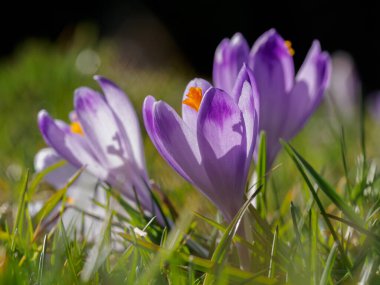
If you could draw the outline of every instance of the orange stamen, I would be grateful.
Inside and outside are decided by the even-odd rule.
[[[182,103],[198,111],[202,100],[202,89],[199,87],[190,87],[189,91],[186,95],[187,97]]]
[[[83,136],[84,134],[83,130],[79,122],[75,121],[70,124],[70,129],[72,133],[78,134]]]
[[[292,48],[292,44],[291,41],[287,40],[286,39],[285,44],[286,48],[288,49],[288,53],[292,56],[294,56],[295,52],[296,51]]]
[[[67,204],[72,205],[73,205],[75,200],[73,199],[75,198],[73,198],[69,196],[68,195],[66,202]]]

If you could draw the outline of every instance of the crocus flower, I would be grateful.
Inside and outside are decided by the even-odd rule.
[[[271,29],[259,37],[251,49],[242,35],[238,33],[234,35],[232,39],[224,39],[217,47],[214,60],[213,75],[214,85],[230,93],[237,76],[238,71],[243,64],[247,64],[252,71],[256,83],[260,101],[260,130],[264,130],[267,135],[267,166],[271,165],[280,149],[279,138],[289,140],[298,133],[319,104],[329,81],[330,73],[330,57],[326,52],[322,52],[318,41],[314,41],[301,67],[295,77],[293,57],[294,51],[289,41],[285,41],[275,30]]]
[[[229,93],[213,87],[210,83],[202,79],[193,79],[187,86],[183,95],[182,108],[182,118],[175,112],[173,108],[163,101],[156,101],[154,97],[149,96],[145,99],[143,107],[143,116],[146,129],[154,145],[162,156],[181,176],[191,183],[211,200],[223,214],[227,221],[231,221],[243,203],[245,186],[253,151],[256,141],[258,127],[257,104],[257,94],[253,80],[248,69],[244,65],[237,78],[233,90]]]
[[[78,88],[75,92],[74,101],[75,111],[70,116],[71,124],[69,125],[59,120],[55,120],[44,110],[40,111],[38,118],[39,128],[47,144],[72,165],[77,168],[84,166],[88,172],[99,179],[108,183],[114,188],[120,190],[131,202],[136,201],[136,196],[143,209],[152,213],[158,214],[153,205],[150,192],[148,187],[149,183],[146,170],[144,153],[138,118],[131,103],[123,91],[112,82],[103,77],[95,76],[96,80],[104,92],[105,96],[87,87]]]
[[[98,179],[92,175],[84,171],[79,176],[68,189],[66,193],[67,197],[67,203],[68,207],[62,215],[62,221],[66,229],[70,230],[72,235],[74,227],[77,232],[83,232],[88,240],[95,240],[96,236],[100,233],[102,225],[102,220],[105,216],[105,209],[96,204],[95,201],[105,206],[107,202],[106,190],[98,188]],[[68,163],[54,170],[45,175],[44,180],[50,184],[56,189],[61,189],[67,184],[69,180],[79,170]],[[51,148],[43,148],[35,156],[34,164],[36,172],[40,172],[62,160],[64,160]],[[55,216],[57,209],[49,216]],[[39,202],[34,202],[33,206],[39,204]]]
[[[351,119],[354,115],[359,106],[359,102],[361,93],[361,84],[359,76],[357,72],[353,58],[348,54],[344,52],[338,52],[332,55],[332,69],[331,80],[328,89],[328,94],[334,109],[343,119]]]

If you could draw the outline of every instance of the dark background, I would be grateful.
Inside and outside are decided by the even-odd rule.
[[[0,28],[1,35],[0,56],[7,57],[19,43],[30,37],[42,37],[54,40],[66,29],[84,21],[94,22],[98,27],[101,35],[112,35],[129,17],[149,13],[154,15],[167,29],[186,58],[194,67],[196,71],[202,74],[210,74],[214,50],[222,38],[231,36],[238,31],[242,32],[251,45],[258,36],[271,27],[275,27],[285,39],[291,40],[296,51],[295,59],[297,67],[301,63],[313,39],[319,39],[324,49],[332,53],[337,50],[344,50],[352,54],[356,61],[363,83],[365,94],[380,87],[380,5],[375,3],[351,3],[347,1],[340,4],[331,2],[313,1],[296,2],[284,1],[244,1],[240,0],[220,1],[179,1],[173,2],[153,0],[135,1],[121,1],[117,0],[76,2],[70,1],[51,1],[47,4],[14,2],[1,5]]]

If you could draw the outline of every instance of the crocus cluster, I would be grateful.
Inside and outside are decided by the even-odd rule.
[[[220,210],[227,221],[231,221],[243,203],[247,179],[258,135],[261,130],[267,132],[267,147],[268,167],[273,163],[280,148],[279,138],[289,140],[299,132],[320,102],[330,77],[330,58],[326,52],[322,52],[318,41],[314,41],[301,67],[295,76],[293,58],[294,51],[290,42],[284,40],[273,28],[263,34],[250,49],[242,34],[235,34],[232,39],[224,39],[216,49],[213,72],[213,85],[203,79],[197,78],[189,82],[182,96],[182,112],[181,116],[168,104],[151,96],[146,97],[143,106],[143,117],[147,133],[160,154],[181,176],[192,184],[208,198]],[[120,190],[132,202],[137,197],[145,210],[152,213],[155,209],[152,205],[138,120],[135,111],[125,94],[113,83],[103,77],[95,77],[104,92],[105,97],[90,88],[79,88],[75,93],[75,110],[72,116],[70,125],[51,118],[45,110],[39,113],[39,125],[46,142],[62,157],[76,168],[83,167],[94,176]]]
[[[238,71],[244,63],[252,70],[260,100],[259,119],[260,130],[266,131],[267,139],[267,163],[268,167],[273,163],[280,148],[279,138],[289,140],[299,132],[317,107],[321,100],[329,81],[331,70],[330,57],[326,52],[322,52],[318,41],[314,41],[301,67],[295,76],[293,56],[295,52],[292,47],[291,42],[284,40],[275,30],[271,29],[258,38],[250,50],[244,36],[238,33],[233,36],[231,40],[225,38],[219,45],[215,53],[213,72],[213,80],[215,86],[230,92],[237,77]]]

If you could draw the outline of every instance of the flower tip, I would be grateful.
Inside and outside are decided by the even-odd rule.
[[[74,95],[74,101],[77,101],[79,99],[84,98],[88,96],[95,91],[93,91],[93,90],[87,87],[80,87],[76,89],[75,88]]]
[[[100,75],[94,75],[93,78],[95,81],[98,81],[102,79],[103,77]]]
[[[278,34],[277,30],[275,28],[271,28],[265,33],[271,34],[269,35]]]
[[[151,95],[149,95],[145,97],[142,108],[143,112],[143,115],[145,115],[145,112],[151,112],[153,110],[153,106],[157,103],[156,99]]]
[[[44,116],[45,115],[49,113],[44,109],[40,110],[38,113],[38,117]]]
[[[154,100],[155,102],[155,97],[152,95],[147,95],[145,99],[146,100]]]
[[[110,84],[114,85],[114,83],[113,83],[108,79],[105,77],[101,75],[94,75],[93,78],[96,81],[101,85],[104,84]]]
[[[46,119],[50,117],[48,113],[45,109],[43,109],[39,111],[38,114],[37,118],[38,122],[39,125],[43,124],[44,121],[46,121]]]
[[[38,113],[38,117],[37,121],[39,129],[46,142],[48,142],[47,135],[47,131],[53,120],[52,119],[46,110],[42,110]]]
[[[97,98],[96,97],[96,92],[90,88],[86,87],[78,87],[74,92],[74,108],[78,115],[79,114],[81,109],[85,108],[85,106],[93,106],[94,102]]]
[[[115,89],[120,90],[119,86],[109,79],[103,76],[99,75],[95,75],[94,77],[94,81],[95,79],[99,85],[103,90],[103,93],[104,91],[106,95],[107,93],[106,89]]]
[[[245,39],[243,35],[241,34],[243,33],[237,32],[236,32],[231,39],[231,43],[234,44],[238,44],[243,41],[245,41]]]
[[[317,50],[319,53],[321,50],[321,46],[319,40],[315,39],[314,39],[312,43],[312,48]]]

